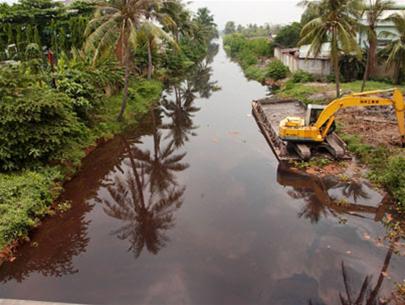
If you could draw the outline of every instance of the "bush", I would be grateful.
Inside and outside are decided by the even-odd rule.
[[[293,74],[291,79],[293,83],[303,83],[312,82],[314,79],[314,77],[309,73],[302,70],[298,70]]]
[[[245,49],[237,55],[240,62],[243,67],[247,67],[253,65],[255,65],[257,62],[257,58],[253,52],[247,49]]]
[[[252,79],[262,82],[265,80],[265,70],[259,67],[254,66],[250,66],[245,70],[245,74],[248,79]]]
[[[20,173],[6,174],[0,174],[0,249],[11,242],[26,235],[29,229],[36,225],[40,217],[45,215],[54,198],[59,193],[59,188],[55,188],[54,180],[60,178],[60,173],[54,169],[52,170],[42,170],[41,172],[25,171]]]
[[[289,71],[288,67],[284,65],[281,61],[277,60],[273,60],[275,61],[270,62],[267,68],[266,76],[274,80],[279,80],[287,77]]]
[[[405,211],[405,157],[401,156],[395,156],[388,159],[388,163],[386,163],[385,170],[380,174],[382,174],[379,179],[382,184],[391,192],[398,201],[398,205],[401,210]]]
[[[77,117],[73,110],[72,101],[67,95],[59,93],[45,85],[39,85],[40,81],[18,70],[18,67],[2,67],[0,71],[0,113],[1,117],[0,126],[0,168],[4,170],[13,170],[22,168],[36,161],[46,161],[56,152],[62,148],[70,141],[84,136],[86,129],[84,125],[78,122]]]
[[[297,22],[294,22],[290,24],[282,27],[277,34],[277,35],[274,40],[276,44],[281,46],[285,48],[291,48],[296,47],[300,38],[301,26],[301,24]]]

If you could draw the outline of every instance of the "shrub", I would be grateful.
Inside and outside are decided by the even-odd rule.
[[[293,22],[293,23],[284,26],[280,29],[275,38],[275,43],[285,48],[289,48],[296,47],[300,38],[301,26],[301,24],[297,22]]]
[[[262,82],[265,80],[265,70],[259,67],[255,66],[250,66],[245,70],[245,74],[248,79],[252,79]]]
[[[391,192],[398,201],[398,205],[401,210],[405,211],[405,157],[401,156],[395,156],[388,159],[388,163],[386,163],[385,170],[381,174],[379,178],[380,182]]]
[[[253,65],[257,63],[257,58],[254,54],[253,52],[248,49],[245,49],[238,54],[238,58],[240,62],[243,67],[247,67]]]
[[[289,71],[288,67],[284,65],[281,61],[277,60],[273,60],[275,61],[270,62],[267,68],[266,76],[271,78],[274,80],[279,80],[287,77]]]
[[[293,74],[291,79],[293,83],[303,83],[312,82],[314,79],[314,77],[309,73],[302,70],[298,70]]]
[[[46,161],[56,152],[73,139],[77,139],[83,136],[86,130],[85,126],[77,121],[77,117],[73,110],[72,101],[67,95],[59,93],[45,85],[39,85],[39,81],[28,75],[18,70],[18,67],[2,67],[0,71],[0,113],[1,117],[0,126],[0,167],[4,170],[12,170],[21,168],[36,161]]]
[[[58,193],[59,189],[54,187],[54,180],[60,178],[59,173],[56,169],[51,170],[47,169],[40,172],[26,171],[20,173],[6,174],[0,174],[0,250],[7,244],[17,239],[26,235],[29,229],[37,223],[39,218],[47,213],[49,207],[52,203],[53,199]]]

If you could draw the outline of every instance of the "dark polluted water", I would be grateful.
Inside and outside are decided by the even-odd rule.
[[[238,66],[226,57],[220,47],[215,57],[199,64],[183,82],[166,90],[158,107],[144,118],[140,127],[119,136],[95,150],[84,162],[83,170],[67,185],[62,200],[71,201],[72,209],[59,216],[49,218],[32,235],[32,240],[20,248],[15,261],[0,267],[0,297],[94,304],[278,304],[282,305],[319,304],[352,304],[363,294],[358,304],[375,304],[389,297],[396,281],[403,281],[405,274],[405,259],[395,253],[393,246],[380,240],[385,234],[383,197],[365,184],[340,181],[334,177],[319,179],[295,172],[277,162],[252,117],[250,100],[266,95],[266,88],[255,82],[246,80]]]

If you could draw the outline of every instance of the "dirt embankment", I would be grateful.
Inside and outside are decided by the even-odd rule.
[[[340,122],[344,133],[352,135],[357,135],[367,144],[375,146],[383,145],[390,148],[399,148],[400,138],[398,125],[393,108],[391,107],[377,107],[373,109],[347,109],[339,113],[337,117],[338,122]]]

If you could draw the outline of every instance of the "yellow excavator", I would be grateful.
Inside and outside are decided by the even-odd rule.
[[[396,88],[386,90],[379,90],[360,93],[350,94],[336,99],[327,105],[308,105],[304,118],[296,116],[289,116],[281,120],[278,129],[278,135],[281,140],[290,144],[302,159],[306,160],[311,157],[311,147],[315,144],[324,144],[329,151],[337,158],[343,154],[344,152],[339,143],[334,143],[329,136],[334,130],[335,118],[337,112],[341,109],[351,107],[366,107],[385,106],[390,105],[394,107],[398,124],[402,148],[405,144],[405,123],[404,114],[405,106],[402,92]]]
[[[351,94],[343,96],[334,100],[327,105],[308,105],[305,107],[300,101],[289,99],[280,99],[276,97],[269,97],[262,99],[252,101],[252,110],[256,120],[263,134],[269,143],[276,156],[280,161],[287,160],[297,160],[295,159],[309,160],[314,152],[317,155],[322,155],[326,151],[332,155],[335,159],[345,159],[350,157],[346,150],[346,145],[334,131],[336,114],[341,109],[351,107],[366,107],[393,106],[395,111],[399,130],[401,145],[404,146],[405,142],[405,121],[404,114],[405,106],[402,92],[396,88],[385,90],[380,90]]]

